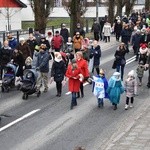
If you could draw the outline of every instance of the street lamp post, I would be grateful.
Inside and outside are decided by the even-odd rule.
[[[99,4],[98,6],[98,0],[96,0],[96,19],[98,22],[98,8]]]

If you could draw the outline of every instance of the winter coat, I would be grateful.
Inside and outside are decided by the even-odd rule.
[[[24,61],[25,61],[28,56],[32,57],[32,54],[30,48],[26,42],[22,45],[20,43],[17,47],[17,49],[21,51],[23,55]]]
[[[82,47],[83,37],[81,35],[78,39],[75,35],[73,38],[73,43],[74,49],[81,49]]]
[[[39,71],[44,73],[48,73],[49,71],[49,54],[45,51],[43,52],[39,52],[38,56],[37,57],[37,61],[36,68],[39,68]]]
[[[128,29],[124,29],[121,31],[122,41],[123,43],[128,44],[128,43],[130,40],[131,35],[131,31]]]
[[[80,68],[76,68],[75,70],[72,70],[72,65],[70,64],[67,69],[66,74],[66,75],[69,79],[68,83],[69,91],[72,92],[79,92],[80,88],[80,82],[79,78],[80,78],[79,74],[81,74],[81,72]],[[72,78],[74,77],[78,79],[76,79]]]
[[[77,60],[77,65],[79,68],[80,70],[81,68],[81,72],[84,78],[85,78],[89,77],[89,73],[87,61],[82,58],[79,60]]]
[[[62,43],[63,45],[63,41],[62,36],[58,35],[59,36],[55,36],[53,37],[51,43],[52,41],[52,48],[55,49],[61,49]]]
[[[132,44],[134,47],[138,47],[139,49],[140,45],[141,35],[139,34],[134,34],[132,38]]]
[[[143,65],[139,65],[136,70],[137,76],[137,77],[142,78],[144,74],[145,68]]]
[[[129,50],[125,48],[122,50],[121,51],[119,47],[116,51],[114,56],[115,56],[117,66],[118,65],[124,65],[126,64],[122,64],[122,60],[124,60],[125,62],[125,57],[126,53],[130,52],[128,51]]]
[[[79,32],[82,37],[84,38],[85,36],[85,30],[84,32],[83,28],[76,28],[74,34],[75,36],[76,32]]]
[[[0,66],[4,66],[9,62],[10,62],[12,54],[12,51],[10,47],[9,46],[7,47],[2,47],[0,50]]]
[[[8,40],[9,42],[9,47],[11,47],[11,49],[15,49],[17,45],[17,41],[16,38],[12,37],[14,38]]]
[[[135,78],[129,79],[130,78],[126,79],[124,86],[126,92],[126,96],[130,98],[135,96],[136,93],[137,95],[137,83]]]
[[[114,30],[115,33],[120,34],[121,34],[122,28],[122,24],[120,23],[115,23]]]
[[[59,62],[58,62],[54,60],[53,64],[52,65],[51,73],[51,77],[54,77],[54,81],[57,82],[62,82],[63,81],[66,69],[64,61],[62,60]]]
[[[149,41],[150,43],[150,34],[146,34],[148,35],[144,34],[140,36],[142,37],[141,38],[140,43],[147,43],[147,45]]]
[[[99,33],[101,28],[100,27],[99,23],[94,23],[92,26],[91,32]]]
[[[33,40],[28,39],[27,41],[27,45],[28,44],[31,51],[32,57],[33,59],[34,49],[35,51],[35,46],[38,45],[37,41],[33,39]]]
[[[111,25],[109,24],[104,24],[103,30],[104,36],[110,36],[111,34]]]
[[[69,35],[69,33],[68,29],[64,28],[65,29],[61,29],[60,34],[63,38],[64,39],[64,43],[67,43]]]
[[[110,101],[112,102],[110,103],[119,104],[120,100],[120,97],[123,92],[124,92],[124,88],[121,82],[121,80],[115,80],[117,79],[113,76],[109,79],[108,84],[107,93],[108,93]]]
[[[13,63],[19,66],[17,73],[16,77],[17,76],[20,77],[18,76],[23,76],[23,67],[25,64],[23,57],[23,54],[20,52],[16,53],[14,51],[12,55]]]
[[[95,67],[100,65],[101,49],[99,45],[98,46],[94,48],[94,46],[91,50],[90,55],[90,59],[94,57],[93,66]]]

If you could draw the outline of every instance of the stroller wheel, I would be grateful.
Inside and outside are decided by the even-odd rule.
[[[37,96],[38,98],[41,94],[41,91],[38,91]]]
[[[7,87],[6,90],[7,94],[9,91],[9,87]]]
[[[1,90],[3,93],[4,91],[4,87],[2,85]]]
[[[24,93],[22,97],[22,99],[27,100],[28,99],[28,95]]]

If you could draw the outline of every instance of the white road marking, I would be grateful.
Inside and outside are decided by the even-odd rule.
[[[0,127],[0,132],[1,132],[10,127],[21,121],[34,114],[39,111],[41,110],[39,109],[35,109],[37,110],[34,110],[28,113],[14,121],[6,125],[1,128]]]

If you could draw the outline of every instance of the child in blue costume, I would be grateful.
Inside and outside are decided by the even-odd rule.
[[[103,108],[104,104],[104,103],[103,99],[106,98],[108,98],[108,93],[107,95],[106,90],[108,87],[108,83],[106,77],[105,79],[105,74],[103,69],[101,69],[99,75],[95,76],[93,76],[93,93],[97,98],[98,102],[98,106],[99,108]]]
[[[114,110],[118,109],[117,108],[117,104],[119,104],[120,100],[120,95],[124,92],[124,88],[121,81],[120,74],[119,72],[115,72],[111,78],[109,79],[108,84],[107,93],[108,91],[109,98],[113,106],[114,106]]]

